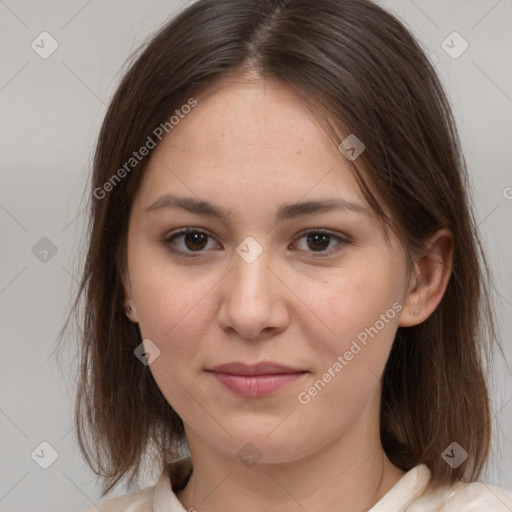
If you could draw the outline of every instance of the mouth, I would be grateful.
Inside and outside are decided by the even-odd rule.
[[[248,365],[244,363],[235,362],[219,365],[207,370],[221,385],[236,395],[256,398],[270,395],[285,387],[310,372],[270,362],[264,362],[253,365]]]

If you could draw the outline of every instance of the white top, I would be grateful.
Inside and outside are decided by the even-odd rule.
[[[459,482],[451,486],[446,485],[434,490],[423,492],[432,475],[426,465],[421,464],[408,471],[382,499],[367,512],[512,512],[512,494],[506,490],[479,482],[469,483]],[[192,471],[191,459],[188,457],[172,463],[163,473],[155,485],[133,493],[123,495],[100,503],[99,507],[102,512],[187,512],[174,492],[184,487]],[[84,512],[97,512],[98,508],[94,507]]]

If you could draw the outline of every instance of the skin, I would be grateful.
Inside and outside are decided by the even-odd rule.
[[[131,211],[128,235],[128,273],[124,278],[127,305],[133,306],[129,318],[139,324],[143,339],[150,339],[161,352],[149,367],[160,389],[184,422],[195,471],[186,487],[176,494],[184,507],[205,511],[297,511],[300,505],[309,511],[332,510],[368,510],[405,474],[385,456],[379,437],[381,378],[397,327],[421,323],[434,311],[444,293],[451,269],[451,236],[443,229],[426,241],[427,253],[415,257],[413,270],[407,268],[405,251],[393,234],[388,245],[340,151],[329,139],[300,97],[289,86],[248,75],[223,79],[197,97],[198,104],[155,149]],[[268,397],[239,397],[227,390],[205,369],[235,360],[250,364],[270,360],[306,371],[300,378]],[[298,394],[309,389],[365,329],[374,325],[396,303],[402,308],[332,380],[305,405],[298,402]],[[336,197],[366,207],[367,213],[338,210],[316,213],[277,222],[275,216],[281,204]],[[145,211],[166,192],[212,202],[231,213],[229,222],[171,207]],[[249,235],[257,241],[263,252],[250,264],[235,251]],[[249,468],[238,459],[237,452],[250,441],[262,455],[257,464]],[[166,245],[161,241],[184,226],[207,231],[207,239],[178,236]],[[329,243],[309,242],[302,230],[331,232]],[[170,247],[192,255],[187,257],[172,253]]]

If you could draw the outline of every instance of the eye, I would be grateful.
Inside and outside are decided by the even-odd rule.
[[[301,248],[299,250],[306,250],[306,252],[321,253],[326,254],[324,253],[330,254],[339,250],[345,245],[349,243],[349,240],[340,236],[335,235],[329,232],[323,231],[316,231],[312,230],[301,234],[301,235],[297,240],[301,240],[305,239],[307,249]],[[338,242],[333,249],[325,250],[329,248],[334,240],[338,240]],[[307,248],[313,249],[309,252]]]
[[[165,247],[172,252],[181,256],[188,257],[194,257],[200,255],[195,253],[201,253],[208,249],[208,241],[214,239],[208,233],[198,228],[183,228],[168,235],[162,242]],[[301,234],[291,246],[297,245],[297,241],[305,240],[307,246],[298,249],[308,252],[319,253],[319,257],[325,254],[331,254],[341,249],[350,242],[348,239],[323,230],[311,230]],[[332,249],[332,244],[336,239],[338,242]],[[175,243],[177,239],[182,243]]]
[[[194,257],[195,255],[190,253],[205,252],[203,251],[208,245],[208,238],[211,238],[209,234],[197,228],[184,228],[176,232],[172,233],[163,240],[163,244],[171,251],[177,254],[187,257]],[[179,248],[174,247],[174,241],[181,238],[182,243]]]

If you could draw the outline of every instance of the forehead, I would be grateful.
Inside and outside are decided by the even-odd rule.
[[[306,196],[337,195],[346,200],[365,202],[347,162],[334,143],[326,134],[309,108],[298,94],[284,83],[250,76],[222,78],[196,96],[197,104],[189,114],[185,115],[153,152],[140,191],[141,198],[145,204],[159,193],[179,190],[202,197],[216,197],[219,201],[237,196],[267,204],[274,198],[287,202],[297,201]]]
[[[306,139],[316,145],[332,145],[303,100],[291,87],[277,80],[266,80],[258,78],[227,78],[217,82],[197,97],[198,105],[188,121],[184,122],[179,133],[174,133],[174,143],[184,143],[186,138],[192,139],[196,147],[211,144],[232,148],[254,148],[264,146],[280,146],[282,150]],[[193,123],[193,134],[187,128]]]

